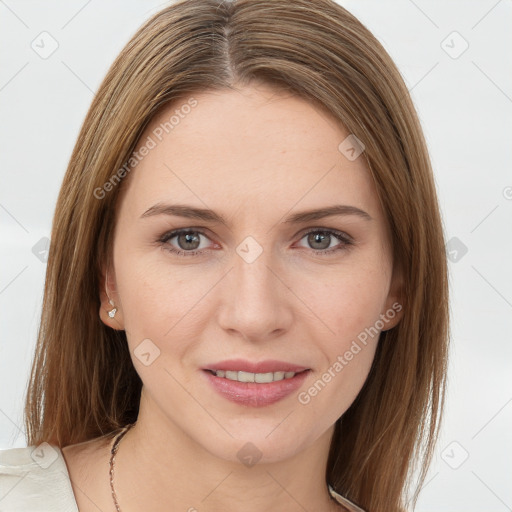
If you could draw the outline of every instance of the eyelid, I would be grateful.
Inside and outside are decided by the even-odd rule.
[[[352,236],[345,232],[334,228],[320,227],[313,227],[311,228],[306,228],[307,230],[303,232],[300,232],[295,236],[297,236],[301,233],[301,238],[313,232],[323,232],[332,233],[336,234],[344,239],[348,242],[356,243]]]
[[[203,228],[187,227],[185,228],[179,228],[165,232],[162,236],[157,239],[157,243],[158,242],[164,245],[169,245],[168,242],[171,239],[181,234],[188,233],[195,233],[211,240],[209,236],[204,232]],[[192,254],[208,252],[211,249],[201,249],[186,251],[179,249],[175,248],[171,249],[163,247],[171,252]]]
[[[339,244],[332,248],[326,249],[320,249],[316,250],[311,248],[305,248],[314,254],[327,257],[335,253],[348,250],[356,245],[355,240],[347,233],[333,228],[319,227],[312,227],[303,232],[300,232],[299,241],[311,233],[327,233],[339,241]]]
[[[335,237],[342,245],[341,247],[335,246],[334,248],[317,250],[309,248],[310,253],[321,255],[328,255],[335,252],[348,249],[352,246],[356,244],[355,240],[347,233],[334,228],[320,227],[310,227],[297,233],[294,238],[300,237],[299,241],[311,233],[328,233]],[[199,249],[186,251],[182,249],[164,247],[171,244],[166,243],[171,239],[184,233],[195,233],[211,240],[209,236],[205,233],[208,229],[190,226],[192,227],[178,228],[166,232],[156,240],[161,243],[164,249],[172,253],[180,255],[200,255],[208,252],[212,249]]]

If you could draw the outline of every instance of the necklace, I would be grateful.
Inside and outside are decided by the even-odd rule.
[[[122,428],[122,430],[116,435],[111,449],[110,466],[110,485],[113,499],[116,510],[116,512],[121,512],[114,486],[114,476],[115,456],[118,450],[119,444],[121,440],[128,430],[136,424],[132,423]],[[336,501],[350,507],[349,510],[359,511],[364,512],[364,511],[348,500],[334,491],[334,490],[329,484],[329,493],[333,496]]]
[[[114,487],[114,476],[115,456],[117,452],[119,444],[122,438],[131,427],[133,427],[134,423],[126,426],[122,428],[121,432],[116,435],[111,449],[110,466],[110,472],[109,470],[110,478],[110,485],[113,499],[116,510],[116,512],[121,512],[117,499],[116,493]]]

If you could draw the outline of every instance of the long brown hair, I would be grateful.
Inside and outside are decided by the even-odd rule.
[[[128,161],[146,125],[168,103],[199,91],[228,89],[257,80],[281,87],[327,108],[351,134],[364,142],[366,159],[391,228],[394,262],[403,272],[403,317],[396,327],[381,333],[374,363],[365,385],[347,412],[336,422],[326,470],[326,480],[337,491],[371,512],[404,510],[413,470],[419,469],[414,502],[430,462],[438,431],[444,397],[449,332],[447,268],[442,224],[428,152],[415,109],[401,75],[380,43],[356,18],[332,0],[179,0],[157,13],[142,25],[111,66],[89,109],[70,160],[57,201],[48,261],[41,322],[25,407],[25,421],[29,446],[45,441],[62,447],[108,434],[137,419],[141,381],[131,361],[125,332],[106,327],[99,318],[101,268],[111,260],[115,209],[121,186],[115,186],[100,198],[96,192]]]

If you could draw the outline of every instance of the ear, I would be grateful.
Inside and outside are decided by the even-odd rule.
[[[100,301],[99,315],[103,323],[109,327],[116,330],[124,330],[124,319],[116,284],[114,269],[107,269],[106,266],[102,268],[99,281]],[[109,312],[113,313],[115,308],[115,313],[112,317]],[[109,301],[113,301],[113,306]]]
[[[389,290],[384,309],[381,313],[381,317],[385,325],[382,331],[390,330],[398,324],[403,316],[404,307],[403,300],[403,296],[404,282],[402,269],[395,265],[394,267]]]

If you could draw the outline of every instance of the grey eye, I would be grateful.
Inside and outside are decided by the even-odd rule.
[[[200,237],[201,235],[196,232],[189,232],[187,233],[183,233],[176,235],[178,241],[178,245],[180,249],[187,250],[195,250],[199,248],[200,242]]]
[[[327,249],[330,245],[331,240],[332,236],[329,234],[322,232],[316,232],[307,234],[308,243],[311,244],[311,248],[318,250],[322,250]]]

